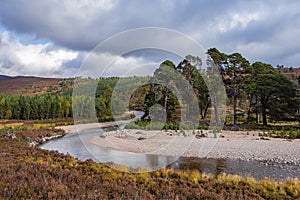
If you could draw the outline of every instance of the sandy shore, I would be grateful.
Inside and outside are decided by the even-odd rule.
[[[290,140],[274,138],[263,139],[259,136],[257,131],[222,131],[220,137],[214,138],[213,133],[207,133],[208,137],[197,139],[191,131],[186,131],[185,136],[181,133],[179,134],[174,131],[155,131],[133,130],[124,130],[120,131],[113,131],[105,133],[103,136],[97,136],[91,139],[90,143],[106,148],[138,153],[156,154],[191,157],[210,158],[226,158],[248,160],[253,160],[264,161],[267,163],[279,163],[299,165],[300,167],[300,140],[298,139]],[[73,133],[79,130],[90,128],[96,128],[116,125],[115,122],[108,122],[106,123],[77,126],[72,126],[58,127],[63,129],[68,133]]]
[[[58,129],[63,129],[66,133],[70,134],[79,132],[85,130],[98,128],[102,128],[107,127],[114,126],[122,124],[124,124],[129,121],[128,120],[126,121],[116,121],[108,122],[96,123],[80,124],[64,126],[59,126],[55,127]]]

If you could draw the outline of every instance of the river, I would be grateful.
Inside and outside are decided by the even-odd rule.
[[[95,129],[91,129],[83,131],[79,134],[69,134],[63,137],[45,142],[44,144],[40,145],[40,148],[48,150],[57,150],[62,153],[67,154],[67,153],[82,160],[91,159],[97,162],[104,163],[112,162],[133,167],[143,167],[154,170],[158,169],[165,166],[174,168],[175,170],[184,169],[196,169],[202,172],[209,173],[215,175],[222,173],[235,174],[245,176],[251,176],[257,179],[261,179],[265,177],[269,177],[276,180],[283,180],[289,177],[300,177],[300,171],[297,166],[276,164],[272,165],[266,165],[266,163],[257,161],[247,161],[231,159],[210,159],[178,157],[167,156],[136,153],[126,152],[103,148],[88,142],[94,137],[102,134],[106,131],[110,131],[116,129],[116,127],[107,127],[109,128]]]

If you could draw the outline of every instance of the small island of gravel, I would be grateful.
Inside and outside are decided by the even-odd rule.
[[[246,161],[254,160],[258,161],[262,161],[268,164],[274,163],[283,164],[290,164],[300,166],[300,139],[293,139],[293,140],[278,138],[265,138],[259,136],[259,131],[234,131],[222,130],[216,139],[212,134],[210,136],[208,131],[204,131],[202,132],[209,136],[197,139],[192,131],[188,131],[184,134],[171,130],[167,131],[161,130],[147,130],[125,129],[122,130],[106,132],[102,135],[93,137],[90,141],[91,144],[94,144],[105,148],[137,153],[166,155],[187,157],[210,158],[221,158],[238,159]],[[102,123],[79,127],[80,130],[92,128],[101,128],[114,125],[111,121],[110,123]],[[69,133],[76,132],[76,126],[63,126],[62,129]]]

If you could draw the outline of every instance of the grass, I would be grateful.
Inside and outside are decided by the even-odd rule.
[[[163,123],[159,122],[151,122],[151,124],[149,120],[141,120],[133,122],[132,122],[126,125],[125,129],[133,129],[152,130],[173,130],[177,131],[184,130],[195,130],[193,129],[207,130],[208,128],[208,126],[204,125],[199,125],[196,127],[193,125],[182,124],[170,122]]]
[[[29,121],[23,120],[0,120],[0,130],[4,131],[15,130],[38,129],[36,130],[40,129],[58,126],[62,126],[74,124],[74,122],[70,119],[57,119],[53,120],[27,120]]]
[[[22,123],[10,123],[0,124],[0,129],[3,129],[9,127],[13,128],[20,127],[24,125],[24,123],[20,122]]]
[[[300,138],[300,130],[299,128],[289,127],[281,127],[281,129],[273,127],[271,131],[270,129],[266,134],[266,136],[277,138],[294,139]]]
[[[108,199],[193,199],[197,198],[208,199],[296,199],[300,197],[300,182],[298,178],[290,179],[280,182],[266,178],[260,181],[250,177],[243,177],[235,175],[221,174],[215,177],[208,174],[200,173],[196,170],[186,170],[174,171],[173,169],[163,168],[161,170],[145,173],[140,169],[136,169],[138,173],[126,173],[127,167],[118,165],[117,167],[123,167],[124,171],[119,171],[100,163],[96,163],[91,160],[81,161],[69,155],[63,155],[56,151],[48,151],[37,148],[29,147],[26,138],[36,138],[47,136],[55,131],[55,134],[62,134],[61,130],[45,128],[44,129],[20,130],[14,129],[13,131],[20,140],[14,140],[0,137],[0,199]]]

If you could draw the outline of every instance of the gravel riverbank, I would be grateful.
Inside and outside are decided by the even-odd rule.
[[[300,166],[300,139],[289,140],[276,138],[263,138],[259,136],[258,131],[227,131],[223,130],[221,134],[216,138],[211,134],[207,133],[208,137],[205,137],[198,139],[189,130],[184,134],[179,134],[174,131],[150,131],[129,129],[131,130],[113,131],[104,133],[102,136],[96,136],[91,139],[90,143],[110,149],[114,149],[124,151],[140,153],[189,157],[208,158],[221,158],[238,159],[246,161],[254,160],[263,162],[267,165],[277,163],[279,164]],[[95,125],[79,127],[80,131],[87,128],[104,127],[114,125],[114,123],[109,122]],[[67,126],[65,127],[58,127],[65,130],[69,133],[73,133],[79,130],[74,126]]]

